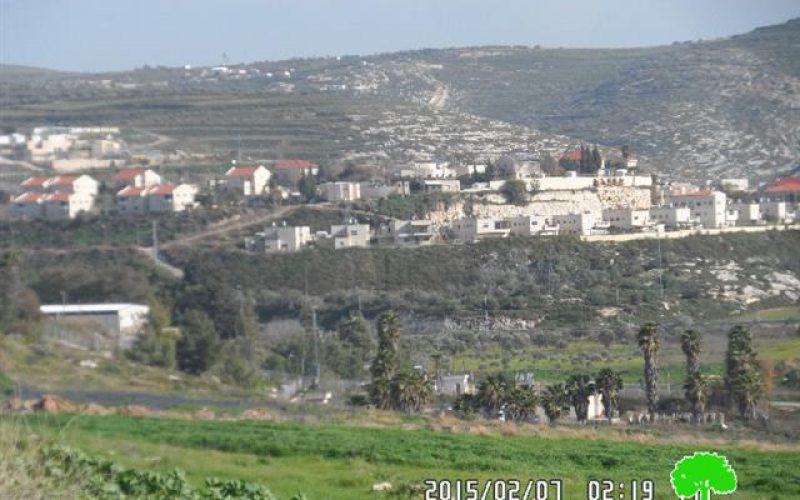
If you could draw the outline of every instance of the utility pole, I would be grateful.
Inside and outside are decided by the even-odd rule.
[[[658,232],[657,235],[658,260],[659,268],[659,276],[660,296],[663,303],[664,297],[663,269],[662,261],[661,244],[660,232]]]
[[[315,377],[314,384],[319,390],[321,366],[320,365],[320,340],[318,331],[317,327],[316,308],[312,306],[312,330],[314,338],[314,345],[315,367]]]
[[[153,220],[152,225],[152,234],[153,252],[153,256],[156,261],[160,260],[159,259],[158,243],[157,224],[157,220]]]

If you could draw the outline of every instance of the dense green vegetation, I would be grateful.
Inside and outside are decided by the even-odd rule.
[[[295,495],[301,483],[308,498],[367,498],[372,483],[388,479],[395,483],[421,483],[424,478],[508,477],[564,478],[567,499],[584,493],[586,479],[602,477],[618,480],[654,479],[658,499],[670,496],[669,473],[677,460],[694,451],[696,446],[655,444],[574,438],[553,439],[530,436],[497,437],[394,428],[361,428],[333,425],[251,422],[212,422],[60,415],[28,418],[29,425],[44,432],[54,431],[68,424],[71,431],[61,439],[92,447],[105,447],[104,454],[124,449],[163,454],[171,457],[184,456],[191,460],[196,473],[230,478],[255,476],[277,494]],[[722,444],[703,444],[727,455],[739,476],[738,495],[742,498],[798,498],[800,479],[795,473],[800,455],[786,451],[755,451]],[[339,464],[349,467],[346,477],[331,479],[331,471],[338,470]],[[137,460],[129,452],[118,457],[123,463]],[[282,464],[294,471],[282,476]],[[201,480],[189,470],[190,479]],[[170,467],[156,463],[157,468]]]

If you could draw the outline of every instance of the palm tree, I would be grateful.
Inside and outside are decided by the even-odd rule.
[[[687,377],[684,384],[684,392],[687,402],[689,402],[693,421],[698,422],[701,414],[704,409],[707,385],[700,373],[699,359],[699,355],[702,345],[702,339],[700,333],[695,330],[686,330],[681,336],[680,340],[681,346],[686,358]]]
[[[595,392],[595,386],[590,376],[585,374],[577,374],[570,376],[566,383],[566,389],[572,404],[574,406],[577,420],[580,422],[587,420],[589,399]]]
[[[392,311],[388,311],[381,316],[378,323],[378,348],[376,356],[370,368],[372,378],[370,386],[370,396],[375,405],[382,410],[392,407],[391,392],[390,388],[392,380],[398,372],[399,362],[398,354],[399,334],[398,316]]]
[[[503,374],[498,373],[490,375],[479,385],[478,389],[477,398],[480,405],[488,416],[494,417],[502,407],[506,399],[506,393],[508,386],[507,381]]]
[[[542,397],[542,404],[546,415],[550,423],[554,423],[569,410],[569,396],[563,384],[558,383],[547,387]]]
[[[704,411],[709,389],[708,379],[699,373],[688,376],[683,386],[685,397],[690,406],[693,420],[696,423],[700,421],[700,417]]]
[[[657,400],[658,402],[657,387],[658,376],[657,369],[657,355],[660,345],[660,337],[657,325],[652,322],[647,322],[642,326],[637,335],[637,342],[643,354],[644,360],[644,371],[648,412],[652,421],[657,409]]]
[[[401,372],[393,378],[390,385],[390,389],[392,405],[394,409],[408,413],[417,412],[426,404],[429,402],[432,395],[432,391],[429,380],[423,375],[415,370]]]
[[[538,398],[531,388],[527,387],[513,387],[507,391],[505,399],[506,417],[515,421],[527,421],[536,414],[536,409],[538,405]]]
[[[610,423],[614,410],[618,408],[618,393],[623,389],[623,381],[621,375],[609,368],[603,368],[598,373],[596,379],[596,385],[603,398],[604,408],[605,414]]]

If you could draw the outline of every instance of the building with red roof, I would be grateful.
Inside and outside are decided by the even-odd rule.
[[[263,194],[269,191],[269,183],[272,173],[262,165],[253,165],[251,166],[235,166],[230,168],[225,174],[227,187],[238,192],[244,196],[255,196]]]
[[[14,199],[14,214],[23,218],[44,218],[52,220],[70,219],[76,217],[79,213],[91,211],[94,201],[99,189],[99,182],[87,175],[62,175],[54,177],[31,177],[22,182],[20,186],[23,194]]]
[[[791,203],[800,203],[800,177],[787,177],[768,184],[763,191],[770,199],[783,201]]]
[[[319,166],[312,162],[306,160],[296,159],[277,160],[274,166],[274,173],[277,180],[283,183],[293,186],[297,184],[303,176],[316,176],[319,172]]]
[[[27,191],[34,191],[41,192],[45,190],[48,183],[50,179],[47,177],[29,177],[19,185]]]

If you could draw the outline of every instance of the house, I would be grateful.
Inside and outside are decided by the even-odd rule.
[[[459,396],[463,394],[475,394],[476,390],[473,378],[471,374],[459,374],[455,375],[447,375],[438,377],[438,380],[434,379],[434,390],[438,395]]]
[[[437,232],[434,223],[430,220],[405,220],[393,219],[389,225],[389,230],[395,245],[424,245],[429,244],[435,239]]]
[[[692,225],[691,209],[684,206],[678,206],[664,205],[650,207],[649,212],[649,216],[651,221],[656,224],[663,224],[664,227],[672,229],[687,228]]]
[[[138,187],[131,185],[124,188],[116,193],[116,209],[118,213],[135,215],[147,212],[147,187]]]
[[[457,177],[481,175],[486,173],[487,165],[485,164],[468,164],[464,165],[460,164],[453,168],[455,173]]]
[[[671,193],[666,196],[666,203],[676,206],[688,207],[691,211],[692,220],[699,222],[703,227],[710,228],[717,228],[726,226],[731,224],[732,220],[735,221],[735,213],[730,213],[727,209],[727,196],[723,192],[706,189],[702,189],[685,193]]]
[[[460,192],[460,181],[456,179],[431,180],[427,179],[423,181],[424,190],[427,192]]]
[[[769,184],[764,188],[763,193],[770,199],[776,201],[785,201],[794,204],[800,203],[800,177],[789,177],[787,178],[781,179]]]
[[[506,220],[491,218],[466,217],[458,219],[451,223],[450,228],[456,239],[467,242],[473,242],[488,238],[498,238],[507,237],[510,232],[510,223]]]
[[[588,212],[553,215],[551,220],[558,225],[560,235],[590,235],[598,222],[592,212]]]
[[[287,226],[284,221],[283,225],[278,226],[274,224],[266,229],[262,232],[256,234],[255,238],[248,239],[245,244],[248,250],[268,253],[283,252],[295,252],[300,250],[313,241],[310,226]]]
[[[146,192],[147,200],[147,208],[149,212],[178,212],[193,208],[197,206],[195,199],[197,192],[196,186],[188,184],[165,184],[149,188]]]
[[[14,213],[15,217],[27,219],[33,219],[42,218],[44,215],[42,203],[46,193],[36,192],[27,192],[18,196],[12,200]]]
[[[334,248],[339,249],[355,247],[368,247],[371,235],[369,225],[351,223],[343,225],[332,225],[330,235],[333,241]]]
[[[452,168],[445,162],[415,162],[413,166],[413,177],[420,179],[453,179],[458,176],[456,170]]]
[[[273,167],[273,172],[277,181],[293,186],[297,184],[304,176],[316,176],[319,172],[319,166],[312,162],[306,160],[294,159],[289,159],[285,160],[278,160]]]
[[[320,193],[323,199],[333,202],[347,202],[356,201],[361,199],[361,184],[356,182],[343,182],[332,182],[324,183],[319,186]]]
[[[226,180],[226,186],[238,192],[244,196],[257,196],[269,192],[269,183],[272,173],[261,164],[256,166],[235,166],[230,168],[225,174]]]
[[[148,321],[149,309],[147,305],[124,303],[112,303],[108,304],[89,304],[43,305],[39,307],[46,320],[46,331],[56,333],[61,341],[69,341],[87,348],[93,348],[96,344],[96,336],[111,337],[112,347],[129,348],[133,345],[137,337],[143,330]]]
[[[747,178],[725,178],[719,180],[718,185],[719,188],[725,191],[747,191],[749,188],[749,182]]]
[[[510,218],[510,233],[519,236],[533,236],[537,235],[546,236],[555,236],[559,234],[559,226],[552,221],[549,216],[539,215],[522,215]]]
[[[48,179],[46,186],[46,190],[53,192],[80,193],[93,197],[97,195],[99,190],[99,183],[94,179],[87,175],[62,175]]]
[[[650,212],[646,209],[624,208],[615,208],[611,209],[605,209],[602,214],[603,220],[609,223],[610,227],[627,230],[640,230],[650,225]]]
[[[48,220],[56,220],[73,219],[79,214],[91,211],[94,201],[94,196],[81,192],[69,192],[63,191],[59,192],[45,194],[42,199],[43,217]]]
[[[38,177],[30,177],[24,180],[20,185],[23,190],[27,192],[45,192],[46,190],[47,184],[50,178],[37,176]]]
[[[142,168],[130,168],[121,170],[113,176],[114,185],[120,188],[126,186],[131,186],[137,188],[147,188],[161,184],[162,180],[160,175],[150,169]]]

